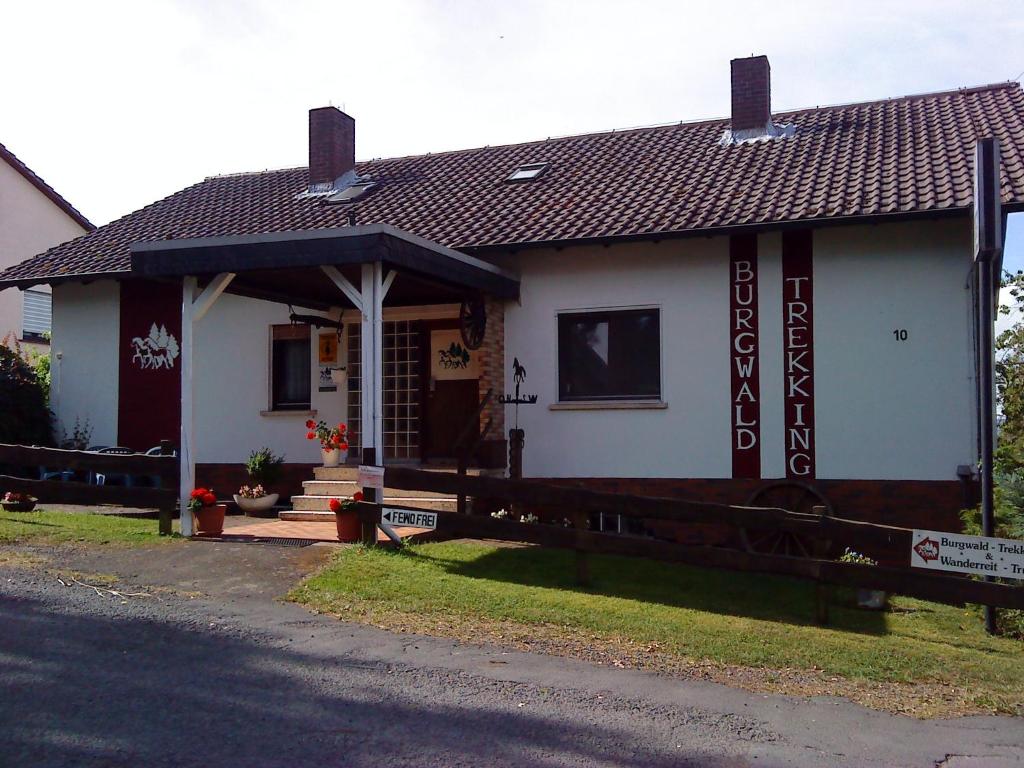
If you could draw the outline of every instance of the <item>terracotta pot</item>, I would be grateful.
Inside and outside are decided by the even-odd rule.
[[[323,466],[328,467],[336,467],[339,465],[341,457],[341,451],[336,449],[328,450],[322,448],[321,451],[323,463]]]
[[[361,536],[361,527],[359,519],[355,511],[343,511],[335,513],[338,540],[344,542],[354,542],[359,540]]]
[[[201,507],[193,513],[196,531],[196,535],[203,536],[220,536],[223,530],[226,509],[226,505],[222,504],[214,504],[216,505],[205,507]]]

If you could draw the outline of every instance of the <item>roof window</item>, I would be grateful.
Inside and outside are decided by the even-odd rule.
[[[506,180],[510,182],[515,182],[530,181],[540,176],[548,167],[548,163],[540,163],[526,164],[518,167]]]
[[[338,191],[326,198],[326,202],[331,203],[346,203],[355,201],[371,189],[377,185],[375,181],[363,180],[352,184]]]

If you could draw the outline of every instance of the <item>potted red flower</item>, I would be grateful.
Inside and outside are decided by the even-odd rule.
[[[2,500],[0,504],[5,511],[12,512],[28,512],[33,510],[38,500],[27,493],[9,491],[3,495]]]
[[[348,445],[347,438],[347,427],[343,422],[335,426],[329,426],[323,421],[307,420],[306,425],[308,430],[307,439],[320,441],[323,463],[324,467],[334,467],[347,458]]]
[[[357,491],[351,498],[343,501],[336,498],[330,500],[329,505],[331,511],[335,514],[338,540],[344,542],[352,542],[360,540],[361,526],[356,510],[356,505],[363,500],[364,496],[361,491]]]
[[[188,506],[195,522],[195,535],[206,536],[218,536],[222,533],[227,505],[217,503],[216,497],[212,489],[196,488],[191,492]]]

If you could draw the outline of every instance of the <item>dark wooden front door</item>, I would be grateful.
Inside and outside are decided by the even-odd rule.
[[[424,417],[422,439],[422,459],[456,459],[456,440],[470,420],[475,418],[478,405],[478,365],[474,358],[476,353],[466,350],[461,342],[455,321],[435,321],[424,323],[423,334],[423,346],[427,358],[424,362]]]

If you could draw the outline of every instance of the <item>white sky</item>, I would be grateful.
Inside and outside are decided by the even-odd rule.
[[[517,0],[512,2],[255,0],[247,3],[206,0],[137,0],[133,2],[4,0],[0,71],[5,74],[0,106],[0,140],[98,225],[214,174],[306,165],[307,109],[332,103],[357,119],[357,156],[361,159],[529,140],[549,136],[728,115],[730,58],[766,53],[772,64],[773,106],[775,110],[870,99],[1016,79],[1024,72],[1024,9],[1021,2],[866,1],[858,2],[688,2]],[[1024,213],[1010,227],[1006,266],[1024,267]]]

